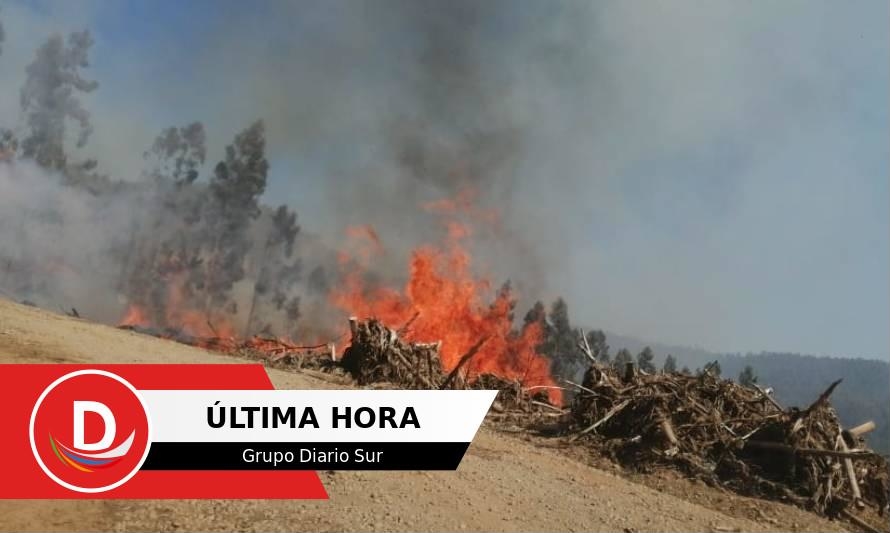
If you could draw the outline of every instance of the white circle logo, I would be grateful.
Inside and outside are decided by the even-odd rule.
[[[151,440],[151,423],[145,403],[137,389],[118,375],[102,370],[89,369],[72,372],[53,381],[39,396],[31,413],[29,428],[30,445],[36,461],[47,476],[60,485],[74,491],[85,493],[100,493],[117,488],[135,476],[148,456]]]

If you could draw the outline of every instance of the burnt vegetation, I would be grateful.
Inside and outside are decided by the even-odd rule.
[[[522,328],[541,325],[538,353],[548,358],[552,375],[563,395],[563,406],[550,403],[546,386],[529,387],[520,380],[471,371],[484,337],[466,351],[454,369],[443,368],[439,344],[407,342],[401,330],[364,317],[352,322],[348,346],[341,356],[334,341],[303,347],[283,339],[299,337],[305,294],[325,294],[337,276],[320,265],[304,270],[297,213],[286,205],[271,206],[263,201],[270,169],[264,121],[257,120],[233,136],[220,161],[208,161],[207,133],[201,121],[164,128],[144,153],[145,166],[138,181],[120,181],[99,172],[100,161],[76,157],[94,130],[82,98],[100,87],[87,73],[92,36],[86,31],[48,38],[27,67],[20,95],[22,122],[0,129],[0,167],[28,166],[40,172],[10,172],[8,180],[42,180],[29,186],[53,191],[60,204],[75,201],[93,227],[107,219],[125,220],[99,248],[86,250],[78,268],[95,268],[126,314],[124,325],[209,348],[261,358],[276,366],[345,372],[360,385],[411,388],[480,388],[501,390],[491,417],[532,427],[542,420],[560,427],[561,435],[620,463],[644,470],[666,466],[740,493],[783,500],[834,517],[867,505],[882,513],[887,506],[888,474],[886,461],[867,446],[868,433],[874,429],[872,447],[887,453],[887,363],[840,360],[810,360],[798,355],[724,356],[707,364],[679,354],[660,359],[660,349],[610,346],[604,330],[585,330],[572,323],[566,301],[537,302],[525,313]],[[0,216],[0,226],[13,229],[0,243],[0,288],[4,295],[48,305],[63,291],[61,284],[71,266],[58,243],[32,247],[20,246],[34,234],[52,235],[83,219],[67,217],[52,203],[45,209]],[[477,153],[457,142],[444,147],[426,144],[409,134],[398,157],[407,173],[451,184],[449,162],[457,152]],[[494,120],[493,130],[468,144],[493,146],[468,163],[470,176],[477,168],[502,168],[517,142],[510,127]],[[458,80],[469,66],[432,47],[429,54]],[[846,384],[821,396],[804,384],[831,382],[841,377]],[[399,138],[415,126],[402,122],[392,129]],[[120,205],[129,206],[125,217],[113,216]],[[721,364],[737,382],[721,378]],[[428,112],[450,114],[431,104]],[[439,102],[432,85],[430,99]],[[516,300],[510,300],[511,320]]]
[[[116,181],[98,172],[98,160],[78,160],[74,154],[88,142],[94,127],[81,98],[100,86],[86,74],[93,40],[88,30],[64,36],[54,34],[39,48],[26,70],[20,95],[22,123],[0,131],[0,160],[9,165],[34,165],[42,172],[10,172],[11,178],[41,180],[44,187],[62,187],[58,196],[76,198],[94,210],[95,221],[114,218],[111,205],[141,206],[126,216],[128,227],[116,227],[114,241],[106,243],[102,252],[118,266],[107,283],[117,289],[120,298],[140,314],[134,320],[162,328],[174,328],[193,319],[191,334],[205,333],[235,323],[244,328],[237,334],[249,335],[274,329],[284,335],[300,315],[300,299],[295,289],[303,272],[294,247],[300,229],[295,212],[285,205],[270,207],[261,202],[269,172],[264,124],[260,119],[236,134],[225,150],[225,157],[207,172],[206,132],[200,121],[163,130],[144,154],[145,166],[139,181]],[[51,301],[58,293],[47,270],[47,257],[5,241],[0,248],[4,291],[30,300]],[[62,231],[69,222],[63,212],[25,213],[40,222],[44,234]],[[248,295],[235,296],[239,288]]]

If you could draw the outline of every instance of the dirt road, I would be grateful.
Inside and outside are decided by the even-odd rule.
[[[522,438],[482,427],[457,472],[355,472],[319,473],[331,499],[327,501],[134,500],[130,501],[0,501],[0,530],[190,530],[297,531],[310,530],[407,531],[412,530],[489,531],[567,530],[572,531],[768,531],[772,530],[843,531],[842,526],[789,506],[741,498],[683,480],[651,481],[665,486],[662,492],[589,465],[576,453],[568,453],[552,443]],[[171,342],[59,315],[0,299],[0,363],[138,363],[241,363],[245,360],[219,355]],[[308,375],[268,369],[276,388],[340,388],[338,384]]]

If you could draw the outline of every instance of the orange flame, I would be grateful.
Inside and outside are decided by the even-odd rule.
[[[351,315],[377,318],[396,328],[413,319],[405,338],[417,342],[442,342],[440,353],[444,370],[452,371],[469,349],[483,338],[484,342],[464,368],[470,378],[487,373],[511,380],[517,380],[526,388],[539,387],[546,391],[551,403],[561,404],[561,393],[551,376],[549,359],[536,351],[543,337],[542,323],[530,323],[518,330],[513,327],[514,295],[508,286],[494,292],[488,279],[475,276],[471,268],[471,256],[465,244],[473,234],[473,222],[498,231],[499,219],[497,211],[475,208],[475,194],[465,190],[455,198],[422,205],[426,211],[441,217],[446,235],[444,244],[420,246],[412,252],[409,264],[409,279],[401,290],[392,287],[367,285],[366,275],[374,260],[386,253],[381,238],[371,226],[356,226],[346,229],[348,251],[338,253],[338,261],[343,274],[341,284],[330,292],[329,299],[333,305]],[[239,342],[232,320],[224,314],[202,310],[203,305],[188,297],[184,269],[174,260],[161,265],[159,272],[165,280],[167,293],[163,308],[149,314],[146,307],[131,303],[121,321],[121,325],[168,328],[177,333],[161,333],[167,336],[184,335],[194,337],[187,342],[204,348],[228,352],[236,351],[240,347],[251,347],[270,356],[282,350],[296,348],[286,339],[271,340],[258,337]]]
[[[177,331],[181,335],[195,337],[194,344],[207,348],[216,347],[221,339],[233,340],[235,336],[235,327],[228,318],[218,313],[206,312],[196,309],[186,296],[184,272],[176,270],[176,266],[162,265],[161,270],[166,283],[166,298],[162,308],[156,313],[147,312],[144,306],[131,302],[119,324],[124,326],[154,327],[165,328]],[[213,339],[206,343],[204,339]]]
[[[124,326],[132,326],[149,327],[151,324],[142,308],[139,306],[134,304],[130,304],[127,309],[123,317],[120,321],[119,325]]]
[[[406,336],[411,342],[442,342],[441,357],[446,372],[454,369],[464,354],[481,339],[486,339],[476,354],[465,366],[470,377],[489,372],[507,379],[518,379],[524,387],[541,386],[554,387],[548,359],[536,351],[542,339],[542,324],[532,323],[518,331],[513,328],[514,296],[508,287],[498,291],[489,304],[484,297],[492,292],[488,279],[475,277],[471,271],[471,257],[464,244],[473,231],[469,225],[456,220],[456,216],[467,211],[471,206],[468,195],[460,195],[457,200],[436,202],[423,206],[442,215],[447,234],[444,246],[425,245],[416,249],[411,254],[409,279],[401,291],[388,287],[367,287],[364,279],[369,260],[368,249],[382,254],[383,248],[377,233],[365,231],[365,244],[358,243],[356,255],[340,253],[341,267],[344,271],[343,282],[329,294],[331,302],[343,311],[363,318],[374,317],[397,328],[416,316]],[[560,389],[545,389],[552,403],[561,404]],[[361,233],[352,228],[347,234],[353,242]]]

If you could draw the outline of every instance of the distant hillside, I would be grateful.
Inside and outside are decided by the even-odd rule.
[[[714,360],[719,360],[723,377],[735,379],[746,365],[752,366],[762,385],[775,388],[775,397],[785,406],[807,406],[834,380],[843,378],[843,382],[833,393],[831,400],[843,424],[850,426],[872,419],[878,427],[868,438],[870,446],[885,454],[890,454],[890,363],[876,360],[824,357],[786,353],[734,354],[718,354],[704,349],[649,343],[656,355],[656,364],[660,367],[667,354],[673,354],[680,368],[687,366],[693,371]],[[626,348],[636,355],[647,343],[638,339],[614,334],[606,334],[613,355],[619,348]]]

